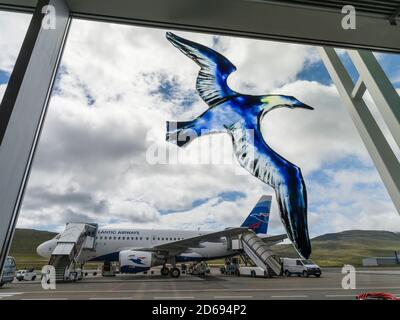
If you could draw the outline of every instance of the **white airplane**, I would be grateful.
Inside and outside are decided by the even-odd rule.
[[[152,267],[162,265],[161,274],[165,276],[169,274],[173,277],[179,277],[180,271],[176,266],[176,262],[195,262],[230,257],[238,254],[237,250],[232,250],[228,244],[227,238],[235,237],[250,229],[260,236],[267,245],[273,245],[287,238],[286,234],[269,237],[265,237],[268,227],[272,196],[262,196],[241,226],[237,228],[228,228],[222,231],[214,232],[201,231],[167,230],[119,229],[99,228],[96,235],[96,250],[83,251],[79,259],[79,263],[83,264],[90,261],[99,261],[106,262],[119,261],[121,273],[136,273],[146,271]],[[59,234],[54,238],[41,244],[37,248],[37,252],[40,256],[49,259],[61,235]],[[172,265],[172,270],[166,267],[167,262]]]

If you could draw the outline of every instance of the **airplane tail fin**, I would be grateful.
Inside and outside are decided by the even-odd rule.
[[[242,227],[246,227],[253,230],[257,234],[266,234],[267,232],[271,208],[272,196],[268,195],[263,195],[259,200],[255,206],[241,226]]]

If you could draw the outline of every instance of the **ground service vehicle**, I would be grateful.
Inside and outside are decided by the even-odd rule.
[[[16,270],[16,266],[15,259],[12,257],[8,256],[6,259],[3,271],[2,277],[0,283],[0,287],[7,283],[11,283],[14,279]]]
[[[282,263],[282,268],[283,274],[289,277],[293,274],[300,276],[307,277],[311,275],[313,275],[317,277],[320,277],[322,272],[321,271],[320,267],[310,260],[302,259],[283,258],[281,259]]]

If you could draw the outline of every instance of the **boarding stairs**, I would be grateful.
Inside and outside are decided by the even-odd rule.
[[[247,260],[249,259],[257,266],[263,269],[267,274],[272,275],[280,275],[282,267],[280,261],[279,257],[277,256],[271,251],[270,246],[266,245],[263,240],[256,235],[253,231],[248,230],[241,235],[240,240],[243,250],[242,254],[244,255]]]
[[[61,233],[56,246],[50,258],[49,265],[54,266],[56,274],[56,282],[60,282],[68,280],[76,280],[77,276],[76,268],[79,264],[79,259],[83,252],[87,250],[95,250],[96,242],[97,224],[73,223],[67,223],[65,231]]]

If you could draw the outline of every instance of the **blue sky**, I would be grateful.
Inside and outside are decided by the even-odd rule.
[[[228,160],[232,157],[230,138],[221,136],[212,137],[212,146],[207,146],[205,140],[178,152],[188,163],[176,165],[145,163],[145,157],[153,144],[162,151],[174,152],[173,147],[165,142],[165,121],[191,119],[205,110],[205,105],[196,94],[194,85],[198,68],[165,40],[164,30],[142,28],[81,21],[74,21],[57,80],[19,221],[18,227],[59,230],[67,221],[81,219],[97,221],[104,225],[198,229],[214,229],[239,225],[262,194],[273,194],[272,190],[238,168],[237,163],[203,165],[195,162],[200,155],[209,154]],[[293,95],[315,107],[315,112],[306,113],[284,110],[271,113],[263,124],[264,135],[270,145],[285,157],[301,167],[306,180],[309,197],[309,211],[310,231],[313,236],[348,229],[384,229],[400,231],[400,219],[340,99],[324,66],[313,47],[262,41],[177,32],[178,34],[215,48],[231,60],[239,68],[228,81],[235,90],[246,93],[280,93]],[[378,54],[379,61],[396,87],[400,87],[400,59],[398,55]],[[282,233],[283,229],[274,202],[270,231],[274,233]],[[15,36],[14,47],[0,53],[15,60],[23,35]],[[9,63],[0,68],[0,95],[4,89],[11,70]],[[356,75],[348,56],[340,55],[355,80]],[[7,37],[7,31],[0,29],[0,37]],[[94,37],[102,40],[95,42],[91,41]],[[0,19],[8,19],[3,13]]]

